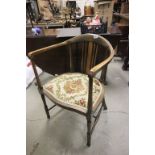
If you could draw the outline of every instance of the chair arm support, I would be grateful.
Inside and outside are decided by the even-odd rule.
[[[110,43],[110,42],[103,38],[107,45],[110,51],[110,55],[107,59],[103,60],[103,61],[92,68],[90,69],[89,74],[90,76],[94,76],[106,65],[111,61],[114,56],[114,50]]]
[[[92,68],[90,69],[89,74],[90,76],[94,76],[101,70],[102,70],[103,67],[109,63],[112,59],[114,54],[110,54],[112,55],[106,59]]]
[[[42,48],[29,52],[28,55],[31,59],[32,58],[36,55],[46,52],[46,51],[55,49],[62,46],[64,46],[68,43],[65,41],[64,42],[55,44],[53,45]]]

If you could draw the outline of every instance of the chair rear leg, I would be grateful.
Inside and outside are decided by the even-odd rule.
[[[104,98],[102,102],[103,110],[107,110],[107,106]]]
[[[44,94],[41,94],[41,97],[44,104],[44,108],[48,119],[50,119],[50,116],[48,108],[46,102]]]
[[[104,85],[107,85],[106,77],[107,71],[107,64],[102,70],[101,74],[100,81],[103,82]]]
[[[87,118],[87,146],[90,146],[91,144],[91,115],[88,115]]]

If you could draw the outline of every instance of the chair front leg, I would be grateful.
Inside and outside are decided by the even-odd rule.
[[[44,104],[44,108],[48,119],[50,119],[50,116],[48,108],[46,102],[44,94],[41,94],[41,97]]]
[[[91,144],[91,116],[92,115],[88,114],[87,119],[87,146],[90,146]]]

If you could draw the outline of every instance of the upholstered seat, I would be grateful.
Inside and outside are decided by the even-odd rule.
[[[88,106],[87,108],[88,102],[88,87],[89,89],[88,83],[89,85],[88,77],[87,75],[79,73],[65,73],[54,78],[48,82],[43,86],[43,90],[44,92],[50,99],[63,106],[72,108],[85,113],[87,112]],[[100,103],[101,103],[104,96],[104,89],[102,84],[97,79],[93,78],[93,102],[92,111],[94,112]]]

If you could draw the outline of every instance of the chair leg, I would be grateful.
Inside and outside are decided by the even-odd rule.
[[[50,116],[48,108],[46,102],[44,94],[41,94],[41,97],[44,104],[44,108],[48,119],[50,119]]]
[[[101,74],[100,81],[103,82],[104,85],[107,85],[106,77],[107,71],[107,66],[105,66],[102,70]]]
[[[91,144],[91,118],[90,114],[87,118],[87,146],[90,146]]]
[[[107,106],[104,98],[102,102],[103,110],[107,110]]]

